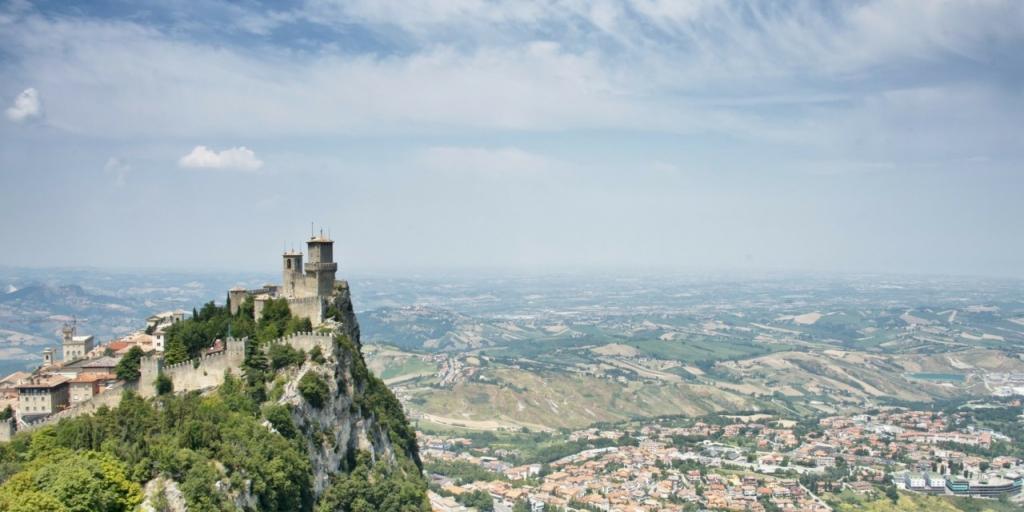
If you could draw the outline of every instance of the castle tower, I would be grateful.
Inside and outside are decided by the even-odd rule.
[[[54,349],[49,347],[48,347],[43,350],[43,366],[51,366],[54,362],[53,357],[54,353]]]
[[[142,357],[140,361],[140,376],[138,381],[136,390],[139,395],[144,398],[148,398],[156,396],[156,380],[163,368],[163,359],[162,355],[156,354],[150,354]]]
[[[237,315],[241,305],[245,300],[249,292],[245,288],[237,287],[233,287],[228,292],[230,313],[233,315]]]
[[[321,297],[328,295],[332,292],[336,277],[337,263],[333,262],[333,241],[326,237],[321,232],[319,236],[313,236],[307,242],[309,259],[304,268],[307,278],[315,283],[315,290],[313,295]]]
[[[282,292],[285,297],[293,298],[305,295],[305,280],[303,277],[303,256],[301,252],[287,251],[283,253],[282,268]]]
[[[76,327],[74,322],[70,323],[65,323],[62,329],[62,339],[63,361],[67,362],[85,357],[93,348],[93,336],[76,336]]]

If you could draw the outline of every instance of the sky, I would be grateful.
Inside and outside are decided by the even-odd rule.
[[[333,236],[342,271],[495,269],[572,270],[591,269],[922,273],[1024,277],[1024,7],[1019,0],[730,1],[686,0],[483,0],[222,2],[213,0],[0,2],[0,265],[275,270],[282,249],[302,246],[312,224]]]

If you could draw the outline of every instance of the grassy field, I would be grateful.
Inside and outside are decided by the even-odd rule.
[[[384,364],[378,375],[382,379],[387,380],[408,375],[416,375],[437,372],[436,364],[425,361],[417,357],[409,357],[402,359],[394,359]]]
[[[781,351],[794,349],[792,345],[737,341],[714,337],[695,336],[680,340],[641,339],[609,337],[605,336],[537,342],[523,342],[487,349],[482,353],[505,359],[526,359],[555,362],[565,364],[587,363],[593,361],[594,354],[588,349],[610,344],[624,345],[637,349],[639,357],[646,357],[692,363],[741,359]]]
[[[513,429],[521,425],[543,425],[549,427],[577,428],[601,421],[620,421],[634,418],[678,414],[697,415],[720,410],[735,410],[749,407],[754,402],[750,397],[711,386],[644,381],[620,381],[577,374],[518,370],[510,368],[495,368],[486,370],[487,382],[472,381],[459,383],[449,390],[439,391],[429,388],[412,391],[418,399],[414,410],[439,418],[458,420],[495,422]]]
[[[867,511],[872,512],[895,512],[899,511],[918,512],[1003,512],[1018,511],[1022,509],[1021,505],[1006,501],[943,496],[931,496],[901,491],[898,503],[894,503],[889,499],[878,493],[863,495],[856,494],[848,491],[837,494],[826,494],[821,497],[834,506],[837,512]]]

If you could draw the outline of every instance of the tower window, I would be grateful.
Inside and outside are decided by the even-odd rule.
[[[287,269],[291,269],[292,267],[292,262],[289,258],[287,261],[286,259],[286,265]]]

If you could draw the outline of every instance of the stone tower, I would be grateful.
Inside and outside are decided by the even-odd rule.
[[[336,279],[338,265],[333,259],[333,241],[321,231],[318,235],[313,233],[307,241],[307,252],[305,256],[309,260],[304,263],[304,253],[297,251],[287,251],[282,254],[282,285],[266,285],[260,290],[248,290],[237,288],[229,289],[229,303],[232,314],[237,314],[240,305],[248,297],[252,296],[254,317],[259,320],[265,305],[272,299],[286,299],[292,315],[309,318],[314,327],[322,323],[330,305],[337,298]]]
[[[77,336],[75,323],[65,323],[62,329],[62,337],[63,361],[67,362],[85,357],[93,348],[93,336]]]
[[[163,365],[163,356],[159,354],[149,354],[142,357],[140,361],[140,376],[138,381],[136,390],[139,395],[144,398],[148,398],[156,396],[156,380],[162,371]]]
[[[319,236],[314,236],[307,242],[309,259],[304,268],[307,278],[311,285],[315,287],[310,296],[325,297],[332,293],[335,281],[337,269],[337,263],[333,262],[333,241],[326,237],[321,232]]]
[[[299,297],[306,296],[306,285],[303,273],[303,256],[301,252],[287,251],[282,255],[282,292],[285,297]]]
[[[238,287],[233,287],[228,291],[229,301],[229,308],[232,315],[238,314],[241,305],[245,300],[248,295],[248,291],[244,288]]]

